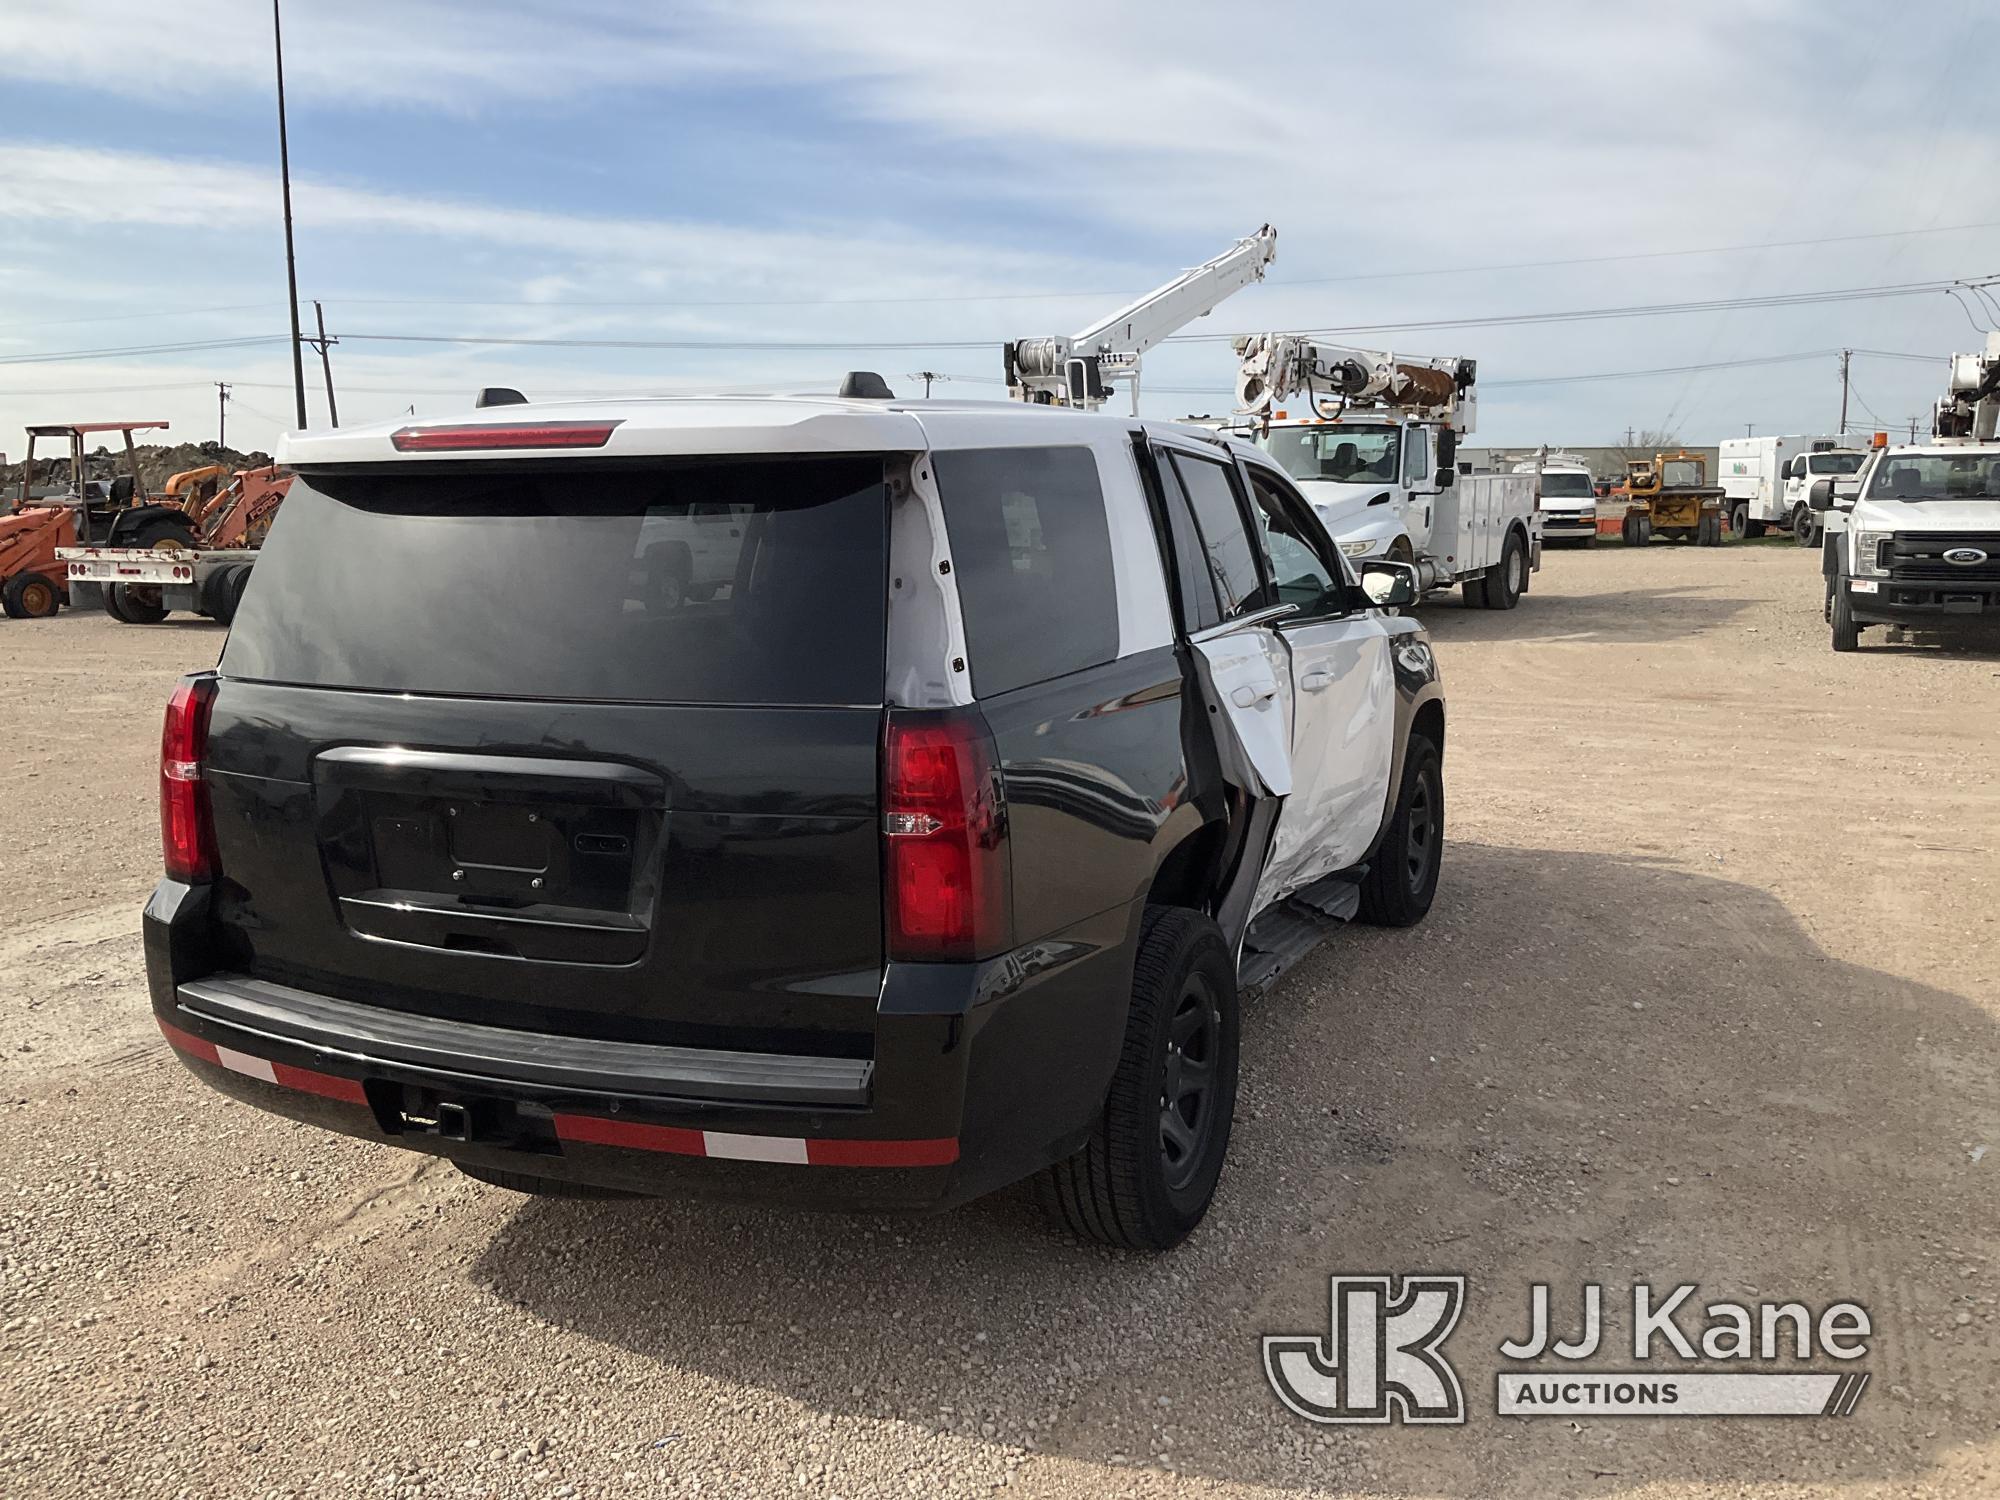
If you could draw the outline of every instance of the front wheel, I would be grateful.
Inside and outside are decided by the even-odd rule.
[[[1432,906],[1441,869],[1444,828],[1444,792],[1439,747],[1423,735],[1412,735],[1407,747],[1397,804],[1360,885],[1359,919],[1372,925],[1407,927],[1422,921]]]
[[[1160,1252],[1177,1245],[1199,1224],[1211,1202],[1227,1150],[1237,1083],[1239,1020],[1235,969],[1219,929],[1207,915],[1184,908],[1150,907],[1143,918],[1124,1043],[1103,1109],[1083,1150],[1045,1170],[1037,1180],[1037,1194],[1052,1219],[1079,1236],[1122,1248]]]
[[[60,606],[61,596],[57,585],[45,575],[34,572],[21,572],[8,579],[0,593],[0,606],[10,618],[43,618],[54,615]]]
[[[1840,653],[1859,651],[1860,624],[1854,619],[1846,591],[1840,588],[1836,580],[1830,602],[1831,643],[1834,651]]]
[[[1794,509],[1792,529],[1795,540],[1801,547],[1811,547],[1819,544],[1821,534],[1817,515],[1808,506],[1801,504]]]

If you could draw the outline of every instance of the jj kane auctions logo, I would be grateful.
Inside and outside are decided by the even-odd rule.
[[[1582,1287],[1580,1318],[1573,1338],[1554,1337],[1547,1284],[1531,1287],[1526,1336],[1499,1344],[1501,1357],[1536,1367],[1504,1370],[1497,1376],[1496,1412],[1508,1416],[1846,1416],[1855,1409],[1870,1377],[1863,1370],[1768,1369],[1779,1360],[1853,1362],[1865,1356],[1872,1327],[1867,1311],[1855,1302],[1834,1302],[1816,1315],[1804,1302],[1710,1302],[1697,1308],[1694,1283],[1661,1292],[1644,1283],[1631,1287],[1630,1357],[1645,1368],[1576,1367],[1606,1350],[1605,1290],[1593,1282]],[[1461,1424],[1467,1411],[1459,1377],[1442,1350],[1465,1308],[1466,1279],[1461,1275],[1332,1276],[1329,1335],[1268,1336],[1262,1342],[1266,1376],[1284,1406],[1310,1421],[1331,1424]],[[1689,1369],[1697,1361],[1767,1366],[1737,1370]]]

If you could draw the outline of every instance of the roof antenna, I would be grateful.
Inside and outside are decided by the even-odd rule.
[[[894,400],[893,392],[880,374],[868,371],[851,371],[844,377],[837,393],[840,397],[873,400]]]
[[[504,387],[487,387],[480,391],[475,401],[475,408],[528,404],[528,399],[520,390]]]

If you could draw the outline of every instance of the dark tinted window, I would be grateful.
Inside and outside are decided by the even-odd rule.
[[[439,472],[324,475],[296,480],[273,527],[221,659],[225,676],[322,686],[508,697],[725,703],[870,704],[882,702],[886,596],[886,499],[880,458],[845,458],[607,466],[564,463]]]
[[[1176,452],[1173,458],[1197,520],[1208,566],[1225,618],[1260,607],[1262,581],[1255,552],[1235,489],[1231,470],[1223,465]]]
[[[1306,514],[1303,503],[1254,468],[1250,470],[1261,538],[1270,566],[1277,603],[1295,605],[1303,618],[1341,613],[1349,607],[1342,572],[1332,560],[1324,536]]]
[[[1182,628],[1192,633],[1219,624],[1222,617],[1215,587],[1207,566],[1204,548],[1186,493],[1167,453],[1156,451],[1154,468],[1160,482],[1181,598]]]
[[[1087,447],[948,450],[933,455],[962,612],[974,694],[989,697],[1110,660],[1118,653],[1118,615],[1109,533],[1095,459]]]

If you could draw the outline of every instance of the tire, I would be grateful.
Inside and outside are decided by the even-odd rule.
[[[1831,641],[1833,650],[1838,653],[1859,651],[1861,626],[1853,617],[1845,590],[1839,589],[1836,580],[1830,604]]]
[[[1730,531],[1740,539],[1747,536],[1750,523],[1747,502],[1739,502],[1730,510],[1728,519]]]
[[[1445,809],[1440,750],[1430,739],[1414,734],[1407,745],[1397,804],[1360,885],[1359,920],[1378,926],[1409,927],[1422,920],[1432,907],[1441,868]]]
[[[1503,544],[1502,559],[1486,575],[1483,602],[1488,609],[1510,610],[1516,607],[1527,587],[1528,565],[1527,551],[1517,532],[1509,531]]]
[[[1628,510],[1621,524],[1621,539],[1626,546],[1643,546],[1650,538],[1650,524],[1644,513]]]
[[[1219,930],[1207,915],[1183,908],[1154,906],[1143,917],[1124,1043],[1100,1117],[1081,1152],[1046,1169],[1036,1180],[1037,1197],[1055,1222],[1078,1236],[1125,1249],[1162,1252],[1181,1242],[1200,1222],[1209,1207],[1226,1156],[1237,1083],[1239,1024],[1235,968]]]
[[[1802,503],[1794,509],[1791,527],[1795,541],[1802,547],[1818,546],[1820,539],[1816,513]]]
[[[145,625],[160,623],[167,618],[169,611],[160,600],[160,591],[156,586],[113,584],[107,592],[107,611],[124,623]]]
[[[231,564],[217,571],[204,591],[205,612],[215,621],[226,626],[232,624],[252,569],[250,564]]]
[[[15,618],[45,618],[56,614],[61,604],[61,590],[53,580],[40,572],[24,571],[11,576],[0,591],[0,604],[4,604],[6,614]]]
[[[1649,545],[1653,537],[1654,527],[1651,517],[1645,514],[1641,514],[1636,522],[1635,531],[1638,545],[1643,547]]]
[[[453,1160],[453,1165],[461,1174],[485,1184],[543,1198],[581,1200],[615,1200],[640,1198],[640,1194]]]
[[[1715,547],[1722,545],[1723,535],[1723,520],[1720,512],[1713,512],[1702,515],[1695,532],[1695,541],[1698,546]]]

